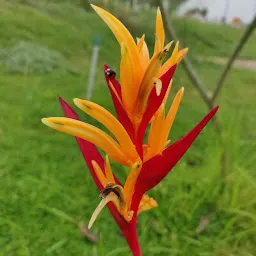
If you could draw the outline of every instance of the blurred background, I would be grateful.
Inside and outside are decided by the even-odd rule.
[[[0,212],[0,255],[8,256],[73,255],[130,255],[125,241],[106,208],[102,213],[89,234],[84,227],[99,202],[98,194],[76,144],[73,138],[46,128],[40,121],[42,117],[63,115],[58,103],[58,95],[72,104],[72,98],[86,98],[94,42],[100,43],[92,96],[92,100],[115,113],[104,78],[103,64],[107,64],[119,72],[120,48],[110,30],[91,9],[87,0],[0,0]],[[216,119],[210,123],[167,178],[149,194],[158,201],[159,207],[139,216],[138,233],[144,255],[256,256],[256,176],[255,172],[256,158],[256,112],[255,108],[256,88],[256,37],[253,20],[255,16],[256,0],[171,0],[162,2],[168,24],[169,38],[177,36],[182,46],[189,47],[188,57],[178,68],[175,75],[169,105],[178,89],[184,85],[185,94],[170,136],[172,141],[177,140],[197,124],[213,105],[221,105]],[[147,43],[152,54],[155,37],[155,17],[158,1],[139,1],[104,0],[91,2],[104,7],[121,19],[136,38],[145,33]],[[122,181],[128,171],[117,165],[113,165],[116,174]],[[77,111],[82,119],[102,128],[96,121]],[[215,100],[211,101],[218,83],[220,90]],[[232,64],[231,71],[226,63]]]

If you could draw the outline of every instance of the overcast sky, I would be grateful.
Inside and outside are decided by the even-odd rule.
[[[206,7],[208,10],[207,18],[213,20],[220,20],[224,15],[227,2],[230,4],[228,4],[227,19],[229,22],[233,20],[234,17],[240,17],[243,22],[248,23],[252,20],[255,14],[256,10],[256,0],[188,0],[180,9],[179,13],[192,8],[197,7]]]

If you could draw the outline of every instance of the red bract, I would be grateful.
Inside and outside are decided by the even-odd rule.
[[[107,65],[104,65],[104,71],[106,80],[112,99],[115,109],[118,119],[120,122],[125,128],[131,139],[134,141],[135,137],[133,124],[132,123],[128,116],[128,115],[124,108],[122,104],[121,90],[120,85],[117,80],[113,77],[107,75],[106,72],[109,68]],[[113,87],[112,87],[110,83],[112,83]],[[116,92],[115,94],[114,90],[115,88]],[[119,99],[118,97],[119,95]]]
[[[137,190],[142,191],[145,193],[151,189],[159,183],[172,169],[189,148],[194,141],[198,136],[203,129],[212,118],[218,110],[218,106],[210,111],[201,121],[200,123],[196,125],[193,129],[182,138],[171,145],[163,151],[161,155],[157,155],[146,162],[144,164],[136,185]]]

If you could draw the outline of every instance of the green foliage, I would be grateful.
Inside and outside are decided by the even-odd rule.
[[[186,15],[191,15],[198,14],[202,16],[203,17],[205,17],[207,15],[207,11],[208,12],[206,8],[200,9],[202,8],[193,8],[191,9],[186,12]]]
[[[95,14],[85,12],[75,6],[68,4],[50,4],[46,7],[36,7],[15,5],[1,1],[0,27],[1,31],[0,49],[11,49],[21,41],[27,41],[34,45],[57,51],[68,60],[78,75],[69,72],[33,73],[23,74],[6,72],[1,67],[0,86],[0,189],[0,255],[21,256],[34,255],[38,256],[53,255],[97,255],[101,256],[129,255],[128,248],[107,210],[103,211],[92,230],[100,235],[100,243],[94,246],[82,237],[78,228],[71,223],[75,220],[87,222],[98,203],[98,193],[86,168],[74,139],[67,135],[58,133],[42,125],[39,119],[49,116],[63,116],[56,98],[61,96],[71,103],[74,97],[84,97],[89,66],[92,40],[96,33],[102,36],[103,40],[95,82],[93,101],[113,111],[113,107],[105,83],[102,68],[103,63],[107,63],[118,70],[119,48],[108,29]],[[228,159],[228,174],[225,180],[226,185],[224,191],[219,176],[219,166],[221,149],[211,123],[202,133],[189,151],[166,179],[149,194],[159,202],[159,207],[140,216],[138,230],[143,253],[150,256],[165,255],[218,256],[223,255],[248,256],[256,254],[255,241],[256,202],[255,198],[256,188],[255,166],[256,162],[255,125],[255,95],[256,73],[252,71],[233,69],[229,76],[219,100],[220,110],[218,114],[222,121],[229,152]],[[170,99],[181,86],[185,86],[185,96],[173,127],[171,135],[172,142],[182,136],[196,124],[207,111],[197,93],[192,87],[183,70],[179,67],[176,73]],[[210,25],[191,22],[191,30],[204,33],[222,49],[227,46],[227,53],[242,31],[225,26]],[[209,90],[213,87],[223,67],[207,63],[194,63],[203,80],[210,81]],[[153,46],[154,38],[153,24],[154,18],[152,13],[142,13],[137,19],[148,34],[149,45]],[[187,39],[193,54],[209,55],[212,51],[204,45],[201,52],[190,32]],[[208,215],[210,210],[210,221],[205,231],[196,236],[195,231],[199,224],[201,215]],[[255,35],[246,47],[243,54],[255,58],[254,44]],[[182,41],[184,36],[182,27],[188,20],[177,19],[175,22]],[[82,119],[94,125],[98,123],[77,111]],[[114,171],[119,176],[122,170],[113,164]],[[135,36],[141,35],[142,31],[134,27]],[[6,58],[6,51],[0,51],[0,58]],[[146,27],[150,18],[152,26]],[[217,33],[223,37],[216,37]]]
[[[1,49],[0,54],[0,62],[5,68],[7,72],[34,73],[47,73],[55,71],[64,72],[70,69],[68,61],[64,57],[64,56],[55,50],[51,50],[47,47],[40,46],[40,45],[27,42],[19,42],[17,45],[10,49]]]

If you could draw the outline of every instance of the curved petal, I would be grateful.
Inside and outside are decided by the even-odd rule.
[[[159,71],[159,75],[161,75],[167,72],[173,65],[177,64],[177,58],[179,50],[178,49],[179,45],[179,41],[178,41],[175,46],[171,56],[162,66]]]
[[[102,158],[95,145],[87,141],[77,137],[75,137],[80,149],[84,159],[92,176],[95,183],[98,189],[102,191],[103,187],[96,174],[92,165],[92,160],[95,160],[102,169],[104,168],[104,159]],[[75,120],[79,120],[79,119],[75,112],[67,102],[65,101],[60,97],[59,96],[59,101],[62,109],[66,117],[71,118]]]
[[[168,136],[171,130],[172,126],[173,123],[179,108],[183,95],[184,91],[184,87],[182,87],[175,96],[175,97],[167,115],[166,118],[162,131],[161,138],[162,138],[160,144],[161,142],[161,147],[165,147],[166,144],[168,139]]]
[[[165,35],[163,23],[162,17],[161,13],[160,8],[157,8],[156,25],[156,35],[154,51],[154,55],[160,51],[164,48]]]
[[[96,12],[103,20],[108,26],[111,30],[115,36],[120,45],[124,42],[126,43],[131,50],[131,52],[134,52],[135,54],[134,58],[137,59],[138,57],[138,52],[137,47],[134,40],[132,36],[128,30],[118,19],[108,12],[101,8],[92,4],[91,5],[92,7]]]
[[[153,157],[154,155],[158,154],[163,151],[162,142],[161,144],[163,135],[162,134],[163,130],[165,127],[165,106],[162,104],[159,109],[158,112],[158,114],[151,123],[151,125],[148,137],[148,149],[145,160],[144,161],[149,159]]]
[[[138,155],[136,149],[129,136],[125,129],[119,121],[108,111],[104,108],[97,104],[86,100],[82,100],[77,98],[74,101],[75,105],[87,114],[91,116],[104,125],[115,137],[118,141],[121,147],[127,156],[129,155],[131,159],[132,158],[137,159]]]
[[[136,67],[133,63],[133,59],[126,44],[123,42],[121,45],[121,52],[120,73],[120,82],[122,86],[122,91],[121,89],[122,97],[122,101],[125,108],[128,112],[128,114],[131,114],[134,106],[134,102],[137,96],[138,90],[138,83],[136,82],[136,78],[134,73],[134,69],[136,69]]]
[[[104,150],[114,160],[125,165],[130,166],[133,164],[133,160],[127,158],[124,153],[120,146],[108,135],[99,129],[89,124],[76,120],[68,118],[62,117],[51,117],[49,118],[43,118],[42,121],[44,124],[56,130],[87,140],[92,143],[93,143]]]
[[[115,178],[112,171],[108,155],[106,155],[105,162],[105,171],[106,177],[109,182],[116,183]]]
[[[91,5],[92,7],[103,20],[109,27],[115,36],[120,45],[124,43],[127,46],[128,52],[132,53],[132,58],[134,65],[135,69],[133,69],[133,73],[129,75],[131,75],[137,79],[138,83],[135,84],[139,84],[141,80],[142,76],[142,71],[139,54],[136,43],[130,33],[127,29],[118,19],[108,12],[101,8],[97,6],[93,5]]]
[[[144,34],[139,40],[138,38],[138,43],[137,45],[140,57],[140,59],[142,67],[143,72],[144,72],[149,63],[150,59],[149,52],[147,45],[145,41]]]

